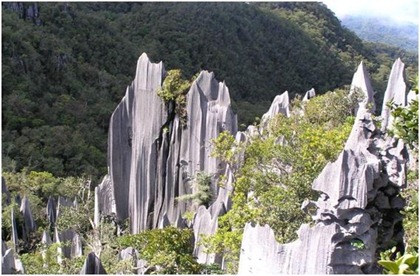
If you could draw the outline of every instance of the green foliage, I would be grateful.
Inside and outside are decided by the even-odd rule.
[[[401,191],[401,196],[405,199],[406,203],[403,211],[400,212],[403,214],[404,242],[405,244],[405,252],[414,254],[418,252],[419,240],[418,238],[419,234],[419,223],[418,214],[419,210],[418,201],[418,184],[419,178],[418,173],[418,169],[408,171],[407,178],[407,187]]]
[[[351,241],[350,244],[354,247],[358,249],[364,249],[365,247],[365,245],[362,240],[358,239],[355,239]]]
[[[54,177],[51,173],[45,172],[28,171],[25,169],[21,172],[15,173],[3,172],[3,177],[13,200],[17,195],[21,198],[27,196],[29,200],[33,216],[40,232],[36,233],[37,237],[41,235],[43,229],[47,229],[48,225],[45,219],[45,207],[50,196],[57,198],[61,196],[68,198],[77,198],[79,202],[84,202],[89,188],[87,179],[83,177],[78,178],[74,177],[60,178]],[[5,237],[10,237],[11,233],[10,214],[10,208],[15,208],[15,218],[20,221],[19,206],[15,206],[12,200],[12,205],[3,208],[2,213],[3,222],[2,225],[2,232]],[[68,219],[69,223],[80,221],[89,214],[93,207],[92,202],[89,202],[90,206],[84,206],[82,203],[79,211],[83,211],[82,215],[77,215],[78,213],[64,211],[63,221]],[[90,225],[84,221],[79,224],[84,228]]]
[[[145,51],[152,60],[163,60],[167,68],[180,68],[187,79],[203,69],[215,72],[219,80],[225,80],[238,112],[239,124],[252,124],[254,119],[265,112],[278,91],[288,91],[293,95],[302,93],[312,86],[318,91],[334,89],[348,83],[358,63],[363,59],[372,75],[375,90],[382,91],[394,58],[401,56],[412,73],[416,73],[417,57],[412,57],[398,50],[365,44],[353,34],[340,26],[338,19],[323,5],[316,3],[279,3],[273,4],[251,3],[78,3],[38,2],[39,16],[30,19],[24,11],[35,3],[24,3],[24,10],[15,10],[12,3],[2,3],[2,157],[4,170],[17,172],[26,167],[31,170],[52,172],[55,176],[79,175],[83,173],[97,180],[107,172],[106,160],[107,138],[110,115],[122,97],[135,72],[137,57]],[[178,97],[178,112],[184,116],[182,97]]]
[[[386,274],[419,274],[418,265],[418,253],[410,254],[406,253],[402,256],[400,252],[396,252],[396,246],[391,249],[381,253],[381,260],[377,262],[383,267]],[[395,255],[395,257],[391,256]]]
[[[388,104],[388,106],[394,119],[392,123],[392,126],[388,132],[391,135],[404,140],[404,141],[412,150],[418,151],[419,116],[418,97],[418,75],[414,82],[413,92],[414,90],[416,97],[409,105],[405,107],[400,106],[392,102]]]
[[[58,247],[63,245],[58,243],[55,243],[49,246],[44,245],[40,245],[38,249],[35,252],[22,254],[20,257],[24,267],[26,274],[79,274],[85,260],[85,256],[69,259],[63,258],[61,263],[58,263],[57,259],[59,256]]]
[[[191,85],[191,82],[182,79],[182,75],[181,70],[177,69],[167,71],[167,74],[165,78],[162,86],[157,92],[158,96],[162,98],[166,103],[171,102],[171,101],[175,103],[175,112],[179,117],[182,124],[185,125],[187,120],[186,99],[186,95]]]
[[[211,156],[214,157],[220,158],[224,161],[228,163],[232,163],[234,160],[233,161],[234,154],[233,145],[234,147],[235,140],[234,136],[228,131],[223,131],[215,138],[212,141],[213,148],[212,149]]]
[[[123,236],[117,239],[121,247],[127,247],[131,246],[139,251],[141,258],[147,261],[150,270],[152,270],[158,274],[198,274],[202,268],[192,256],[193,246],[193,234],[191,229],[179,229],[172,227],[168,227],[163,229],[159,229],[147,230],[139,234]]]
[[[85,233],[92,227],[89,220],[91,214],[80,205],[79,208],[69,207],[63,207],[63,205],[60,209],[60,215],[56,222],[56,226],[60,232],[68,229],[72,229],[79,233]]]
[[[302,223],[310,222],[310,218],[300,210],[300,205],[305,198],[314,199],[315,195],[311,188],[311,183],[329,161],[334,161],[341,151],[354,123],[354,119],[351,115],[356,103],[352,98],[346,96],[344,91],[334,91],[315,98],[305,103],[295,99],[291,117],[287,118],[281,114],[271,120],[261,136],[251,137],[247,144],[235,145],[233,138],[226,133],[222,133],[214,142],[214,155],[225,161],[234,160],[242,153],[244,157],[243,165],[234,174],[234,190],[232,194],[233,209],[219,219],[216,235],[204,237],[202,243],[209,252],[216,252],[223,253],[226,258],[228,273],[236,273],[243,230],[246,222],[267,224],[273,229],[278,241],[284,243],[296,239],[296,232]],[[330,113],[324,112],[325,106],[329,107]],[[299,115],[303,109],[305,114]],[[279,142],[279,138],[283,138],[283,142]]]
[[[30,274],[54,274],[61,270],[60,265],[57,261],[58,252],[57,249],[59,245],[58,243],[49,246],[41,245],[40,250],[33,253],[27,253],[20,256],[23,265],[25,269],[25,273]]]
[[[191,188],[195,191],[193,194],[189,194],[177,197],[177,200],[180,201],[191,200],[195,207],[202,205],[208,207],[212,199],[211,181],[212,177],[204,172],[198,172],[192,181]]]

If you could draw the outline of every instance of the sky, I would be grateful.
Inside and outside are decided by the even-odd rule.
[[[346,15],[364,15],[386,17],[402,23],[409,22],[418,25],[419,21],[419,0],[322,0],[323,3],[326,4],[329,9],[333,11],[338,18],[341,18]]]

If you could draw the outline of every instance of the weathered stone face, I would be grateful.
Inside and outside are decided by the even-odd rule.
[[[353,76],[353,77],[350,89],[350,94],[352,94],[356,92],[361,92],[364,96],[364,98],[363,103],[369,105],[369,109],[371,112],[375,112],[376,106],[375,108],[374,94],[369,75],[365,66],[363,62],[361,62],[357,70]],[[357,109],[356,112],[357,114]]]
[[[313,183],[312,188],[322,193],[317,202],[305,201],[302,206],[303,211],[316,208],[316,212],[311,214],[316,226],[302,225],[298,233],[299,239],[291,243],[281,245],[276,242],[273,231],[267,225],[263,227],[248,224],[245,228],[242,244],[239,269],[239,273],[256,274],[272,273],[287,274],[340,274],[381,273],[376,264],[376,255],[388,247],[391,240],[402,244],[402,234],[397,230],[401,228],[401,211],[405,204],[398,195],[398,191],[405,183],[406,162],[408,158],[407,151],[402,141],[390,138],[377,129],[365,101],[359,107],[354,126],[342,152],[335,162],[328,163]],[[389,91],[401,91],[395,93],[402,97],[405,85],[400,83],[401,62],[397,60],[390,78]],[[399,102],[405,102],[400,97]]]
[[[107,274],[99,258],[92,252],[88,254],[88,255],[80,272],[80,274],[86,275],[87,274]]]
[[[36,224],[32,214],[32,212],[29,201],[27,197],[28,196],[24,196],[20,208],[20,212],[22,213],[24,221],[23,234],[23,239],[26,241],[30,233],[36,230]]]
[[[302,99],[302,101],[307,101],[312,98],[315,97],[316,93],[315,94],[315,90],[316,89],[312,88],[311,89],[307,91]]]
[[[340,274],[369,272],[378,273],[375,254],[378,248],[382,248],[391,239],[398,240],[398,234],[394,232],[396,225],[400,219],[398,215],[387,217],[381,215],[393,210],[397,213],[403,206],[394,195],[387,195],[384,191],[391,187],[398,186],[402,175],[394,179],[388,178],[395,172],[383,167],[390,161],[389,157],[381,155],[375,147],[380,139],[384,139],[375,128],[366,109],[361,107],[351,134],[343,151],[335,162],[327,164],[323,171],[313,182],[313,189],[323,193],[317,202],[305,202],[302,208],[317,207],[317,213],[311,214],[317,225],[311,228],[304,224],[298,232],[299,240],[282,246],[276,242],[272,230],[267,226],[263,227],[247,225],[245,229],[242,245],[239,273],[319,274],[340,273]],[[405,153],[401,150],[396,152],[392,158],[400,167],[404,167],[404,158],[393,158]],[[397,149],[398,145],[387,145],[388,151]],[[394,203],[392,208],[390,202]]]
[[[225,130],[235,133],[237,129],[237,119],[231,108],[229,91],[225,84],[217,82],[213,74],[203,70],[193,83],[186,97],[187,104],[186,109],[187,115],[186,122],[182,124],[178,115],[173,113],[173,106],[165,104],[157,94],[165,75],[162,63],[156,64],[150,62],[145,53],[138,60],[136,76],[125,96],[112,115],[109,134],[109,148],[108,152],[109,172],[95,193],[98,199],[95,218],[96,223],[101,213],[106,214],[115,213],[118,220],[130,218],[131,233],[172,224],[182,224],[180,217],[189,207],[188,203],[177,201],[179,196],[196,192],[195,188],[190,185],[197,172],[204,172],[212,177],[211,188],[213,198],[217,198],[219,188],[216,184],[217,177],[225,171],[225,164],[210,156],[211,152],[210,141]]]
[[[261,121],[263,126],[265,122],[272,118],[276,115],[280,113],[288,117],[290,116],[290,112],[289,105],[290,103],[288,91],[286,91],[282,94],[276,96],[271,105],[268,111],[264,114],[263,115]]]
[[[404,81],[404,75],[403,77],[404,69],[404,63],[398,58],[394,63],[392,67],[388,82],[387,88],[384,95],[383,104],[382,109],[381,116],[383,120],[381,130],[384,131],[391,126],[393,121],[392,116],[390,113],[390,109],[388,108],[387,103],[391,101],[399,105],[405,106],[407,102],[406,97],[406,85]]]

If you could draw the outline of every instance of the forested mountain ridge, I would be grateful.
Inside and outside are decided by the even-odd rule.
[[[240,122],[247,124],[266,110],[274,96],[286,90],[292,95],[301,94],[312,87],[321,93],[350,83],[352,74],[360,61],[364,60],[373,77],[373,84],[380,95],[385,89],[379,85],[389,72],[393,60],[399,55],[412,71],[417,69],[416,58],[398,49],[384,48],[379,53],[375,45],[366,45],[352,33],[342,27],[337,19],[323,4],[309,3],[246,4],[242,3],[61,3],[2,3],[2,10],[2,116],[3,167],[7,170],[19,170],[24,167],[39,171],[48,171],[58,176],[85,174],[100,178],[106,171],[106,137],[110,116],[117,103],[121,99],[135,69],[137,58],[145,51],[153,61],[163,60],[167,69],[181,68],[188,79],[202,69],[214,71],[218,79],[226,81],[239,114]]]
[[[418,25],[407,23],[396,23],[383,18],[368,17],[362,16],[346,16],[341,19],[343,25],[355,32],[359,37],[368,41],[383,43],[394,46],[413,52],[418,52]]]

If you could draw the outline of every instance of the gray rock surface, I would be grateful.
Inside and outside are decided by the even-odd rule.
[[[146,54],[142,54],[138,62],[136,76],[132,84],[127,89],[126,95],[113,113],[110,124],[108,157],[109,173],[98,187],[97,196],[98,200],[95,221],[102,214],[109,214],[115,211],[118,221],[130,217],[130,231],[134,233],[147,229],[182,223],[180,219],[192,203],[177,201],[177,197],[196,192],[195,187],[191,187],[191,181],[198,172],[204,172],[212,177],[211,189],[213,198],[217,198],[219,188],[216,182],[217,177],[225,172],[225,165],[211,155],[210,141],[225,129],[235,134],[237,127],[237,122],[230,105],[229,91],[225,84],[215,81],[214,74],[203,70],[193,83],[187,95],[187,116],[185,124],[182,124],[172,105],[164,103],[157,95],[165,74],[162,63],[156,64],[150,62]]]
[[[15,259],[13,255],[13,251],[10,247],[10,249],[6,249],[3,251],[2,252],[2,271],[1,269],[2,274],[13,274],[16,272]]]
[[[413,100],[418,99],[418,95],[412,90],[411,89],[407,95],[407,105],[411,105],[410,104]]]
[[[239,273],[254,274],[327,274],[372,273],[377,274],[381,271],[376,264],[376,255],[390,245],[391,240],[402,243],[401,222],[400,212],[404,205],[398,198],[398,191],[394,193],[389,191],[399,189],[405,181],[405,165],[406,150],[403,144],[383,136],[373,123],[371,114],[362,103],[359,108],[355,123],[344,149],[336,161],[328,163],[313,183],[313,189],[322,193],[317,202],[305,201],[301,209],[306,210],[316,207],[316,212],[310,214],[315,221],[315,226],[302,225],[298,232],[299,240],[283,245],[276,243],[272,229],[266,227],[247,225],[243,237],[239,268]]]
[[[391,126],[393,121],[392,116],[390,113],[390,109],[387,107],[387,103],[392,101],[396,104],[404,106],[406,105],[406,85],[404,81],[404,63],[398,58],[394,63],[392,67],[388,82],[387,88],[384,95],[383,104],[382,109],[381,116],[383,120],[382,123],[381,130],[384,131]]]
[[[17,227],[14,213],[14,209],[12,207],[11,209],[11,222],[12,232],[11,237],[14,248],[13,248],[15,251],[18,244],[18,238]]]
[[[56,202],[54,198],[50,196],[48,199],[46,210],[47,217],[50,224],[53,225],[54,225],[56,221],[57,209]]]
[[[7,248],[7,246],[3,240],[2,243],[2,250],[1,254],[2,264],[1,274],[24,274],[25,272],[23,265],[20,259],[15,258],[15,253],[14,255],[15,250],[12,248]]]
[[[11,197],[10,193],[7,188],[5,179],[3,178],[5,177],[1,177],[2,187],[2,194],[6,195],[5,196],[4,201],[2,201],[2,204],[9,205],[10,205],[11,201]]]
[[[261,119],[262,125],[264,125],[264,121],[265,122],[272,118],[276,115],[280,113],[288,117],[290,116],[290,111],[289,107],[290,103],[288,91],[286,91],[280,95],[277,95],[273,101],[268,111],[264,114],[263,115]]]
[[[194,218],[193,223],[193,228],[195,240],[195,246],[193,254],[197,259],[198,263],[215,263],[222,264],[223,256],[219,254],[209,253],[204,253],[204,247],[199,244],[203,235],[210,235],[215,233],[217,229],[218,225],[218,218],[227,212],[226,211],[223,202],[215,202],[208,210],[204,206],[200,206]]]
[[[312,98],[316,96],[315,90],[316,89],[312,88],[306,92],[302,100],[303,101],[307,101]]]
[[[52,244],[52,241],[50,235],[46,232],[48,231],[44,230],[43,233],[41,241],[42,244],[48,245]]]
[[[69,259],[77,257],[82,256],[82,245],[81,240],[79,234],[72,229],[68,229],[63,231],[57,232],[59,231],[55,230],[54,242],[57,243],[62,243],[63,245],[58,248],[58,250],[59,254],[66,258],[70,258]]]
[[[99,258],[92,252],[88,254],[88,255],[80,272],[80,274],[107,274]]]
[[[259,275],[276,274],[326,274],[328,270],[329,256],[333,250],[333,245],[331,241],[338,230],[335,225],[323,226],[316,226],[311,229],[308,225],[304,225],[298,230],[299,239],[291,243],[282,245],[276,242],[273,230],[267,224],[264,227],[257,225],[254,228],[251,224],[247,224],[244,231],[240,259],[239,269],[238,274],[255,274]]]
[[[36,224],[34,219],[32,213],[29,201],[27,197],[28,196],[24,196],[20,208],[20,212],[22,213],[24,222],[23,229],[23,239],[26,241],[30,233],[36,230]]]
[[[56,210],[56,215],[55,220],[59,218],[61,210],[64,208],[77,208],[77,203],[76,199],[74,200],[73,200],[59,196],[57,201]]]
[[[100,222],[101,214],[111,215],[112,214],[116,215],[117,213],[115,200],[114,195],[114,188],[109,174],[104,177],[101,184],[95,187],[94,197],[95,195],[94,218],[94,222],[97,227]]]
[[[364,65],[363,60],[359,65],[357,70],[353,76],[353,77],[350,89],[350,94],[352,94],[358,91],[359,91],[364,94],[364,99],[362,103],[370,105],[369,110],[374,113],[375,109],[374,92],[371,83],[369,75],[365,66]],[[357,114],[357,109],[356,112]]]

